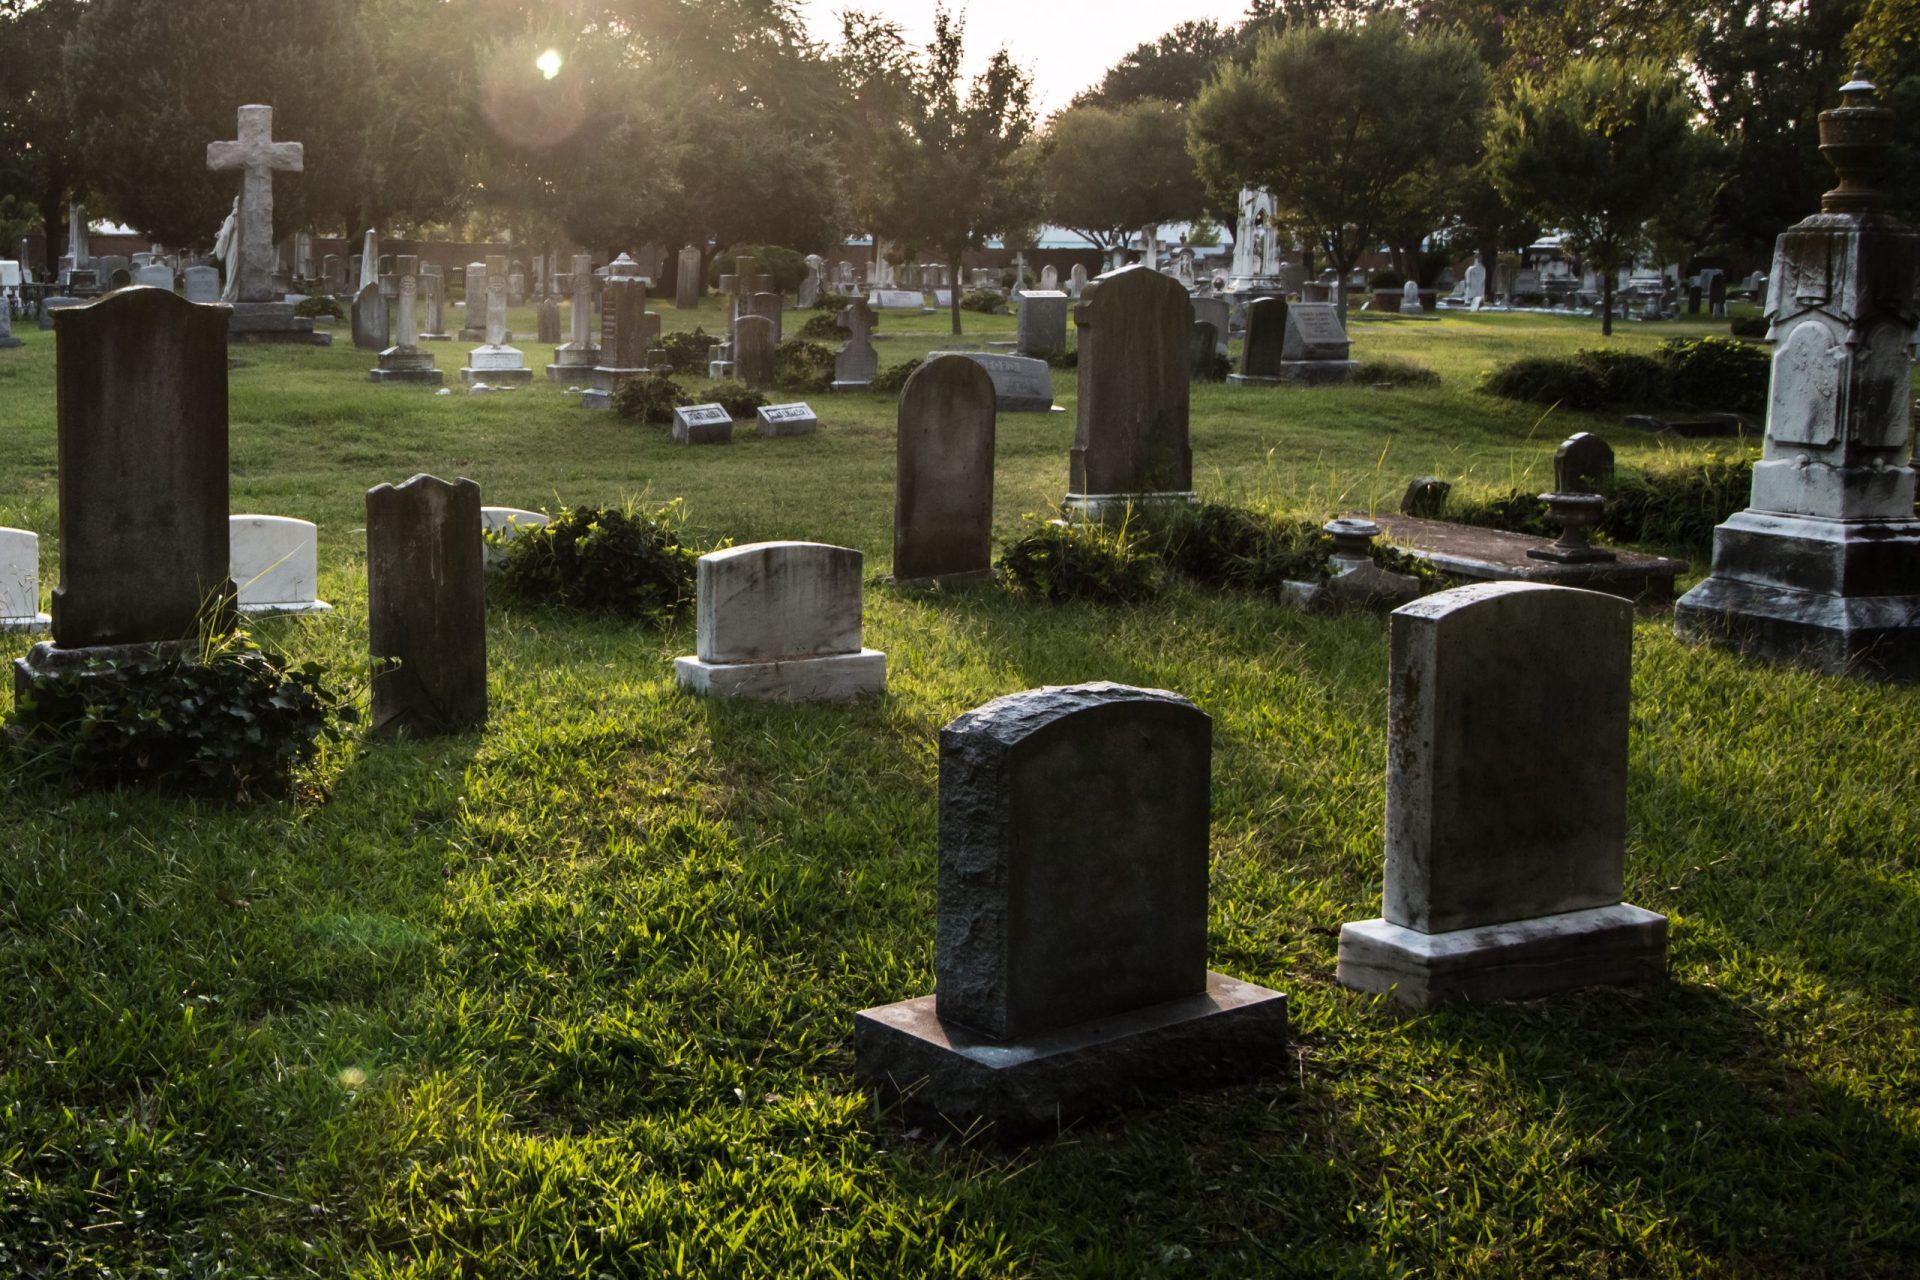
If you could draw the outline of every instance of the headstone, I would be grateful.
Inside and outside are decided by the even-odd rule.
[[[376,663],[372,684],[372,729],[377,733],[448,733],[480,726],[488,711],[484,588],[479,485],[468,478],[449,483],[429,475],[417,475],[397,487],[383,483],[367,492],[368,618],[370,652]]]
[[[1229,355],[1231,309],[1226,300],[1216,296],[1194,296],[1190,301],[1195,321],[1207,321],[1213,325],[1216,337],[1216,349],[1221,356]]]
[[[419,280],[416,256],[399,255],[396,264],[396,277],[399,296],[395,312],[396,324],[393,345],[381,351],[377,367],[370,371],[369,378],[375,382],[399,382],[440,386],[444,381],[444,374],[436,368],[434,356],[419,346],[418,317]]]
[[[26,688],[33,673],[84,666],[103,647],[167,645],[225,629],[232,619],[226,524],[229,491],[227,313],[159,290],[137,288],[56,312],[60,583],[53,593],[53,644],[40,644],[18,666],[16,693]]]
[[[346,291],[346,263],[338,254],[328,254],[323,256],[322,265],[322,276],[323,286],[328,294],[336,297],[343,296]]]
[[[1049,264],[1041,269],[1039,279],[1040,290],[1044,292],[1053,292],[1059,290],[1059,274],[1056,266]]]
[[[928,359],[948,354],[956,354],[981,366],[989,375],[996,392],[997,408],[1000,413],[1048,413],[1053,409],[1053,392],[1050,366],[1043,360],[1014,355],[969,351],[952,353],[935,351],[929,354]]]
[[[1358,364],[1349,357],[1350,345],[1336,303],[1289,303],[1284,313],[1285,321],[1281,355],[1280,376],[1289,380],[1311,382],[1345,380]]]
[[[1016,295],[1018,313],[1015,350],[1019,355],[1039,358],[1043,360],[1063,354],[1066,349],[1066,332],[1069,301],[1065,293],[1032,291]]]
[[[422,341],[451,341],[451,336],[446,330],[447,288],[444,272],[437,266],[428,265],[421,268],[420,293],[424,310],[419,337]]]
[[[1766,308],[1774,340],[1764,450],[1753,471],[1750,505],[1715,529],[1712,575],[1676,602],[1675,625],[1680,636],[1706,639],[1770,659],[1837,673],[1920,681],[1920,521],[1915,518],[1916,471],[1913,459],[1911,357],[1920,305],[1920,235],[1887,213],[1887,197],[1875,187],[1901,123],[1878,103],[1863,68],[1857,68],[1839,106],[1819,117],[1822,146],[1842,181],[1822,198],[1822,211],[1782,233],[1776,246]]]
[[[1614,469],[1614,450],[1604,439],[1590,432],[1578,432],[1560,445],[1554,457],[1555,493],[1592,493],[1595,485],[1611,479]]]
[[[593,282],[590,254],[576,254],[573,258],[569,320],[570,329],[568,342],[555,350],[553,362],[545,369],[549,380],[562,383],[586,377],[586,372],[600,363],[601,350],[593,340],[592,317],[592,292]]]
[[[561,340],[559,310],[557,301],[550,296],[541,298],[537,305],[536,330],[536,340],[542,343],[560,344]]]
[[[1075,309],[1079,348],[1077,420],[1065,507],[1069,513],[1098,518],[1144,504],[1193,502],[1189,424],[1191,309],[1186,291],[1170,277],[1137,265],[1100,276]]]
[[[58,311],[88,305],[88,300],[83,298],[49,295],[41,299],[38,327],[43,331],[55,329],[55,316]]]
[[[799,309],[808,310],[813,308],[818,299],[822,284],[822,272],[826,262],[820,255],[808,255],[806,259],[808,272],[799,287],[796,305]]]
[[[206,266],[190,266],[182,272],[184,297],[190,302],[198,304],[218,303],[220,299],[221,283],[218,269]]]
[[[1283,353],[1288,326],[1288,314],[1291,306],[1310,306],[1316,304],[1291,304],[1281,297],[1260,297],[1250,300],[1246,307],[1246,333],[1243,341],[1241,369],[1227,380],[1234,384],[1274,383],[1282,379]]]
[[[132,283],[140,286],[160,288],[170,292],[174,291],[175,283],[173,270],[164,264],[157,263],[135,267],[132,272]]]
[[[855,1018],[855,1074],[920,1111],[946,1116],[957,1131],[1008,1140],[1058,1129],[1081,1115],[1120,1106],[1136,1093],[1203,1086],[1282,1068],[1286,1060],[1286,997],[1207,970],[1211,722],[1193,703],[1173,693],[1105,683],[1036,689],[1003,697],[952,720],[940,733],[940,818],[935,995],[863,1011]]]
[[[1194,320],[1189,355],[1192,380],[1197,383],[1214,383],[1220,380],[1218,369],[1219,361],[1214,325],[1211,321]]]
[[[1076,263],[1072,266],[1066,291],[1071,298],[1078,299],[1085,290],[1090,281],[1087,269],[1083,264]]]
[[[1425,310],[1417,281],[1409,280],[1403,285],[1400,307],[1400,313],[1404,315],[1422,315]]]
[[[506,546],[531,528],[546,526],[551,523],[551,518],[543,513],[509,507],[483,506],[481,510],[481,529],[483,541],[483,567],[489,570],[496,569],[505,558]]]
[[[862,646],[862,554],[854,549],[803,542],[766,542],[726,549],[701,557],[697,566],[697,654],[675,659],[677,683],[694,692],[715,696],[800,701],[847,698],[883,691],[885,678],[885,655]]]
[[[485,340],[486,266],[485,262],[471,262],[466,269],[464,279],[464,323],[459,335],[460,340],[477,342]]]
[[[769,320],[772,324],[773,342],[777,346],[782,339],[782,325],[783,298],[780,293],[768,291],[755,292],[747,301],[744,314],[758,315]]]
[[[770,389],[773,385],[775,337],[773,321],[761,315],[743,315],[736,321],[733,358],[734,376],[747,385],[760,390]]]
[[[239,203],[236,249],[238,287],[229,332],[248,340],[314,341],[311,321],[300,324],[274,285],[275,249],[273,235],[272,174],[276,171],[300,172],[303,168],[303,145],[272,140],[272,106],[247,105],[239,107],[237,139],[207,144],[207,168],[217,171],[239,169],[244,175]]]
[[[353,341],[356,348],[381,351],[389,344],[387,301],[382,295],[378,283],[374,282],[362,288],[353,303],[351,322]]]
[[[1472,310],[1478,311],[1485,303],[1487,292],[1487,272],[1480,254],[1476,252],[1473,262],[1466,268],[1464,279],[1464,295]]]
[[[1687,314],[1696,316],[1701,313],[1703,302],[1703,290],[1697,283],[1688,287],[1687,294]]]
[[[1436,476],[1429,475],[1416,478],[1410,482],[1401,499],[1399,509],[1402,514],[1425,519],[1438,519],[1442,517],[1446,501],[1452,486]]]
[[[132,274],[129,268],[125,266],[114,266],[108,276],[107,287],[111,290],[116,290],[128,287],[132,284]]]
[[[732,435],[732,421],[727,409],[716,403],[676,407],[673,414],[672,437],[675,443],[692,445],[730,443]]]
[[[835,391],[867,390],[878,369],[877,352],[870,339],[875,318],[865,298],[856,296],[838,313],[837,326],[848,331],[849,336],[837,352],[832,386]]]
[[[1446,591],[1400,608],[1392,615],[1385,884],[1382,918],[1346,924],[1341,933],[1337,976],[1342,983],[1421,1007],[1444,1001],[1528,998],[1577,987],[1655,981],[1665,970],[1666,918],[1623,902],[1632,606],[1621,598],[1593,592],[1520,583],[1488,583]]]
[[[818,427],[818,417],[807,403],[794,403],[762,406],[757,411],[757,433],[763,437],[794,436],[814,433]]]
[[[480,383],[491,386],[524,384],[532,380],[532,371],[525,366],[523,352],[507,344],[507,259],[502,255],[489,256],[486,265],[486,344],[470,351],[467,366],[460,370],[462,382],[469,385]]]
[[[981,580],[991,576],[992,526],[997,389],[983,365],[957,354],[933,354],[908,379],[899,399],[897,414],[893,577],[900,582]]]
[[[230,575],[235,585],[239,610],[247,615],[313,614],[330,612],[331,606],[317,599],[317,530],[313,523],[293,518],[257,515],[236,515],[229,517]]]
[[[38,536],[31,531],[0,527],[0,634],[42,633],[52,625],[50,616],[39,611],[38,566]]]
[[[879,310],[923,310],[925,306],[925,295],[917,290],[889,289],[877,289],[870,294],[867,300],[870,307]]]
[[[697,309],[701,293],[702,261],[701,251],[692,245],[687,245],[679,252],[676,279],[676,308],[682,310]]]

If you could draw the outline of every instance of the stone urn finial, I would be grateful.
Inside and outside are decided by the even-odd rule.
[[[1819,115],[1820,150],[1841,180],[1838,186],[1823,195],[1822,212],[1857,212],[1882,207],[1887,197],[1874,185],[1884,173],[1896,126],[1895,112],[1879,104],[1875,86],[1868,80],[1866,66],[1862,63],[1855,66],[1852,79],[1841,87],[1842,104]]]

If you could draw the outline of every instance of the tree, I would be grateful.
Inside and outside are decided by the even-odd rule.
[[[936,10],[934,38],[921,58],[912,61],[898,125],[881,130],[859,186],[859,212],[868,228],[910,252],[939,252],[955,278],[950,311],[953,334],[961,334],[960,286],[964,255],[993,237],[1020,238],[1039,218],[1041,199],[1034,151],[1030,77],[1001,48],[960,96],[963,22],[941,8]],[[871,69],[883,77],[897,76],[899,67],[882,58]]]
[[[1116,108],[1086,104],[1069,108],[1054,118],[1041,150],[1048,219],[1080,233],[1104,249],[1126,244],[1129,233],[1149,225],[1196,218],[1206,210],[1206,194],[1186,145],[1186,112],[1174,102],[1147,99]]]
[[[1550,78],[1525,80],[1516,90],[1512,102],[1496,112],[1489,143],[1489,170],[1497,187],[1518,205],[1564,232],[1571,248],[1595,265],[1603,276],[1603,334],[1611,335],[1615,275],[1648,240],[1648,224],[1672,211],[1676,198],[1670,171],[1688,165],[1695,150],[1693,108],[1679,79],[1656,62],[1588,59],[1571,63]]]
[[[1116,107],[1151,99],[1190,104],[1213,73],[1217,64],[1240,46],[1237,32],[1210,19],[1184,21],[1157,40],[1140,44],[1106,72],[1099,84],[1077,95],[1072,106],[1094,105]]]
[[[8,222],[24,222],[36,217],[46,237],[48,264],[54,263],[65,250],[66,208],[75,188],[84,181],[75,130],[66,106],[59,52],[84,10],[80,0],[0,0],[0,65],[6,69],[0,80],[0,205],[6,205]],[[0,255],[13,246],[10,239],[0,243]]]
[[[1320,247],[1339,275],[1338,300],[1345,307],[1347,278],[1360,255],[1376,246],[1381,230],[1435,217],[1447,176],[1475,159],[1482,136],[1488,99],[1488,80],[1471,41],[1449,30],[1411,34],[1397,17],[1387,13],[1356,27],[1292,27],[1279,35],[1263,35],[1248,66],[1227,65],[1202,93],[1190,112],[1189,143],[1203,177],[1222,201],[1242,187],[1274,192],[1279,215],[1304,242]]]

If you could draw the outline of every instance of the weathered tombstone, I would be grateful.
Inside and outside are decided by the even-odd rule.
[[[1087,269],[1083,264],[1075,263],[1070,271],[1069,279],[1066,291],[1071,298],[1078,299],[1085,290],[1090,281]]]
[[[505,557],[507,544],[514,541],[529,529],[549,525],[552,518],[543,513],[509,507],[483,506],[481,510],[481,529],[483,541],[483,567],[489,570],[496,569]]]
[[[1697,316],[1701,313],[1703,300],[1703,292],[1701,286],[1695,284],[1689,286],[1687,292],[1687,315]]]
[[[322,277],[323,287],[329,295],[337,297],[346,294],[346,274],[347,265],[340,255],[334,254],[323,255],[322,266]]]
[[[934,354],[909,377],[900,396],[897,413],[893,577],[901,582],[982,580],[991,576],[996,394],[992,379],[981,365],[958,354]]]
[[[470,351],[467,365],[459,371],[464,384],[483,383],[490,386],[523,384],[532,381],[532,371],[525,366],[523,352],[508,344],[506,259],[502,254],[488,257],[486,265],[486,343]]]
[[[1424,315],[1425,309],[1417,281],[1409,280],[1402,286],[1399,312],[1404,315]]]
[[[1604,439],[1590,432],[1580,432],[1568,438],[1557,450],[1554,459],[1555,491],[1559,493],[1592,493],[1595,485],[1611,479],[1614,470],[1615,458],[1613,449]]]
[[[799,309],[807,310],[812,309],[818,299],[822,283],[822,269],[825,265],[824,259],[818,255],[808,255],[806,259],[808,270],[807,274],[799,286],[796,305]]]
[[[229,517],[230,575],[235,584],[238,608],[244,615],[304,615],[330,612],[331,606],[317,598],[317,529],[313,523],[293,518],[246,514]]]
[[[1472,310],[1477,311],[1484,305],[1487,293],[1487,273],[1480,254],[1476,251],[1473,262],[1466,268],[1464,279],[1464,295]]]
[[[1398,510],[1405,515],[1428,519],[1438,519],[1442,517],[1451,485],[1436,476],[1428,475],[1413,479],[1404,492]]]
[[[1204,320],[1194,320],[1189,355],[1192,380],[1197,383],[1213,383],[1219,381],[1219,360],[1214,326],[1212,322]]]
[[[221,283],[218,269],[206,266],[191,266],[182,271],[184,295],[187,301],[198,304],[218,303],[220,299]]]
[[[303,145],[272,140],[272,106],[247,104],[238,109],[237,139],[207,144],[207,168],[217,171],[239,169],[244,174],[238,209],[237,243],[229,270],[238,270],[238,287],[230,323],[230,335],[244,341],[316,341],[311,320],[293,316],[293,309],[274,286],[275,247],[273,237],[272,174],[276,171],[300,172],[303,168]]]
[[[879,289],[871,292],[867,300],[870,307],[877,310],[925,310],[925,295],[918,290],[900,289]]]
[[[1217,350],[1221,356],[1229,355],[1231,309],[1225,299],[1215,296],[1195,296],[1190,301],[1195,319],[1212,323],[1215,329]]]
[[[485,335],[486,265],[482,262],[473,262],[468,264],[464,274],[464,322],[458,336],[461,341],[484,341]]]
[[[421,322],[421,331],[418,336],[421,341],[451,341],[451,335],[446,332],[447,282],[441,267],[428,265],[421,268],[420,294],[423,302],[424,316]]]
[[[1261,297],[1250,300],[1246,307],[1246,330],[1243,342],[1241,369],[1227,378],[1230,383],[1239,385],[1279,382],[1282,378],[1283,353],[1288,326],[1287,318],[1291,306],[1306,306],[1314,304],[1291,304],[1282,297]]]
[[[129,268],[125,266],[115,266],[108,275],[107,286],[111,291],[129,287],[132,283],[132,274]]]
[[[24,345],[23,341],[12,334],[12,302],[6,297],[0,294],[0,350],[13,349]]]
[[[1056,266],[1049,264],[1042,268],[1039,275],[1039,287],[1041,291],[1046,292],[1059,291],[1059,274]]]
[[[141,286],[158,288],[171,292],[175,289],[174,271],[163,263],[151,263],[135,267],[132,272],[132,283]]]
[[[776,437],[812,434],[818,430],[818,417],[806,402],[793,403],[761,406],[757,411],[757,431],[761,437]]]
[[[1446,591],[1400,608],[1392,614],[1385,883],[1382,918],[1345,924],[1339,943],[1338,978],[1343,984],[1422,1007],[1450,999],[1524,999],[1576,987],[1654,981],[1665,973],[1666,919],[1622,901],[1626,818],[1632,605],[1616,596],[1526,583],[1487,583]]]
[[[480,726],[488,716],[485,615],[479,485],[468,478],[449,483],[429,475],[417,475],[397,487],[385,483],[367,491],[368,617],[370,651],[376,666],[372,682],[372,730],[377,733],[447,733]]]
[[[1708,300],[1711,318],[1727,319],[1727,281],[1724,273],[1715,272],[1711,281]]]
[[[947,1116],[961,1132],[1008,1141],[1063,1126],[1079,1116],[1120,1106],[1136,1093],[1205,1086],[1275,1070],[1285,1064],[1286,997],[1209,971],[1207,965],[1211,722],[1193,703],[1173,693],[1106,683],[1036,689],[1003,697],[956,718],[941,731],[936,994],[858,1013],[854,1033],[855,1075],[920,1111]]]
[[[802,701],[848,698],[884,690],[886,655],[862,646],[862,554],[854,549],[802,542],[764,542],[723,550],[701,557],[697,566],[697,654],[675,659],[676,680],[684,689],[713,696]]]
[[[30,531],[0,527],[0,634],[36,633],[47,630],[51,624],[50,615],[39,612],[38,567],[38,535]]]
[[[1883,174],[1899,121],[1875,101],[1875,89],[1858,67],[1840,106],[1819,117],[1822,147],[1842,181],[1822,199],[1822,210],[1783,233],[1776,246],[1767,306],[1774,342],[1763,456],[1754,466],[1750,506],[1715,529],[1712,575],[1676,602],[1676,631],[1766,657],[1830,672],[1920,680],[1920,521],[1915,518],[1916,471],[1912,456],[1911,359],[1920,295],[1920,235],[1886,212],[1887,196],[1873,185]]]
[[[53,643],[37,645],[16,667],[16,693],[24,691],[35,673],[86,667],[91,658],[126,659],[229,625],[233,590],[227,571],[228,444],[227,313],[156,289],[132,289],[56,313],[60,583],[53,593]]]
[[[649,350],[659,331],[660,316],[646,310],[647,288],[645,280],[636,276],[609,277],[605,287],[602,309],[601,346],[597,349],[601,362],[590,370],[591,388],[582,395],[582,407],[598,409],[610,408],[611,394],[621,379],[651,372]],[[549,378],[558,381],[564,375],[549,367]],[[559,366],[564,371],[572,366]]]
[[[679,406],[674,409],[672,427],[672,439],[678,444],[722,444],[732,442],[732,420],[726,409],[717,403]]]
[[[1066,329],[1069,300],[1065,293],[1033,291],[1016,295],[1018,313],[1015,350],[1018,355],[1045,359],[1061,355],[1066,351]]]
[[[865,298],[855,297],[838,313],[837,326],[848,331],[849,337],[837,350],[832,388],[836,391],[867,390],[878,369],[878,356],[870,338],[875,318]]]
[[[414,255],[399,255],[396,267],[396,276],[399,295],[396,310],[396,331],[393,345],[381,351],[378,366],[369,373],[370,380],[376,382],[396,382],[441,385],[445,375],[436,368],[434,356],[420,347],[417,321],[419,281],[416,268],[417,260]]]
[[[773,321],[761,315],[743,315],[736,321],[734,343],[734,376],[750,387],[763,390],[773,386],[775,337]]]
[[[1053,409],[1053,390],[1050,367],[1044,360],[1014,355],[971,351],[957,352],[929,352],[928,360],[953,353],[976,363],[989,374],[996,393],[997,408],[1002,413],[1048,413]]]
[[[782,339],[782,328],[783,296],[777,292],[761,291],[754,294],[746,300],[743,314],[753,314],[768,319],[772,325],[773,342],[777,346]]]
[[[55,329],[55,315],[59,311],[88,305],[88,299],[76,297],[49,295],[42,298],[40,303],[38,327],[43,331]]]
[[[1075,309],[1079,348],[1077,421],[1065,507],[1069,513],[1097,518],[1149,503],[1192,503],[1189,413],[1191,310],[1186,292],[1172,277],[1137,265],[1101,276]]]
[[[561,340],[561,335],[558,302],[553,298],[548,296],[540,299],[536,309],[536,340],[542,343],[559,344]]]
[[[1292,381],[1313,382],[1346,380],[1358,364],[1350,358],[1350,345],[1336,304],[1331,303],[1289,303],[1286,309],[1279,376]]]
[[[570,326],[569,341],[555,350],[553,363],[547,365],[546,372],[550,381],[563,382],[588,376],[588,371],[600,364],[601,350],[593,340],[592,317],[592,288],[593,282],[590,254],[575,254],[573,260],[569,322]]]
[[[702,258],[700,250],[691,244],[681,250],[678,257],[676,280],[676,308],[684,310],[697,308],[701,294]]]
[[[362,288],[354,300],[351,316],[353,342],[356,348],[378,351],[388,346],[387,311],[386,302],[376,281]]]

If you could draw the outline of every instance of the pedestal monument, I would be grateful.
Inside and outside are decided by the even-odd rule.
[[[230,320],[229,338],[236,341],[330,344],[331,334],[315,334],[311,319],[295,317],[293,307],[273,285],[275,259],[272,207],[272,175],[275,170],[297,172],[303,169],[303,144],[273,141],[272,135],[272,107],[267,105],[244,105],[238,109],[238,139],[207,144],[207,167],[215,171],[240,169],[244,175],[238,211],[238,245],[235,258],[238,286]]]

